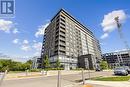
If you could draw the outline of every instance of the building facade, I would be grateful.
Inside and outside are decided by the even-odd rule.
[[[110,68],[114,68],[118,66],[129,66],[130,68],[130,51],[126,50],[127,51],[120,51],[116,52],[106,53],[102,55],[103,60],[107,61],[107,63],[108,63]]]
[[[98,61],[96,59],[95,61],[95,56],[91,54],[85,54],[87,55],[82,55],[78,57],[78,67],[86,69],[94,70],[93,69],[101,67],[98,65]]]
[[[43,68],[41,67],[42,65],[41,58],[38,56],[36,56],[32,58],[32,69]]]
[[[52,19],[50,23],[46,29],[45,30],[44,38],[43,40],[43,44],[41,56],[43,59],[45,55],[48,55],[52,66],[54,66],[55,63],[57,59],[59,59],[64,68],[68,70],[69,69],[75,69],[77,67],[78,61],[78,57],[81,57],[79,56],[89,54],[93,55],[95,60],[97,59],[101,59],[101,52],[99,42],[95,37],[91,31],[86,27],[83,25],[67,12],[65,10],[61,9]]]

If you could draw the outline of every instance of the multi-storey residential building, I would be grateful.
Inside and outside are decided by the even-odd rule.
[[[82,56],[80,55],[85,55],[90,54],[94,56],[93,58],[95,58],[92,60],[101,59],[101,52],[99,42],[95,37],[91,31],[86,27],[83,25],[72,16],[64,10],[62,8],[52,19],[49,25],[45,30],[44,38],[43,43],[42,53],[41,57],[44,58],[45,55],[48,55],[52,66],[54,65],[57,59],[59,59],[64,68],[67,69],[76,68],[78,63],[78,57]],[[96,66],[96,61],[95,64],[94,62],[95,66]]]
[[[114,68],[118,66],[129,66],[130,68],[130,51],[126,50],[127,51],[120,51],[116,52],[106,53],[102,55],[103,60],[107,61],[110,67],[110,68]]]
[[[34,69],[41,68],[42,64],[41,65],[42,61],[41,63],[41,58],[38,56],[36,56],[32,58],[32,69]]]

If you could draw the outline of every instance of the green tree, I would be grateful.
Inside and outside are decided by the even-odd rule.
[[[27,60],[29,61],[25,62],[31,65],[32,65],[33,61],[32,63],[32,60]]]
[[[0,71],[3,71],[8,70],[9,71],[12,66],[12,60],[8,60],[2,59],[0,61]]]
[[[46,55],[43,60],[43,65],[44,69],[48,69],[50,67],[50,63],[49,60],[48,55]]]
[[[28,60],[25,64],[26,64],[26,68],[29,69],[31,69],[33,61],[32,63],[32,60]]]
[[[108,65],[107,61],[101,61],[100,64],[101,69],[108,69]]]
[[[58,70],[61,66],[59,59],[57,59],[56,63],[56,67]]]
[[[18,62],[12,61],[12,64],[10,66],[10,70],[13,71],[21,71],[21,67],[22,63],[20,62]]]
[[[32,65],[32,61],[30,60],[29,60],[25,63],[13,61],[11,60],[6,60],[8,59],[4,60],[6,59],[0,59],[0,71],[6,71],[4,70],[13,71],[24,71],[28,69],[30,69],[31,65]]]

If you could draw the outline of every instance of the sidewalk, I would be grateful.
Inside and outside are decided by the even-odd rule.
[[[88,80],[84,83],[88,84],[101,85],[103,85],[105,87],[130,87],[130,82],[127,81],[123,81],[119,82],[121,81],[116,82],[115,80],[115,82],[111,81],[96,81]],[[96,87],[96,86],[95,85],[95,87]],[[98,86],[97,85],[97,87],[98,87]]]
[[[103,85],[95,84],[91,84],[87,83],[86,85],[88,86],[97,87],[112,87],[110,86]],[[74,83],[76,84],[73,84],[65,86],[63,87],[83,87],[82,83],[78,84]]]
[[[58,75],[58,71],[54,70],[55,71],[51,70],[53,71],[49,71],[48,70],[47,75],[42,75],[42,73],[40,72],[29,72],[27,77],[26,75],[26,72],[16,73],[10,73],[6,75],[5,80],[19,79],[33,78],[43,77],[50,76],[57,76]],[[68,75],[75,74],[79,74],[82,72],[80,71],[70,71],[62,70],[61,73],[63,75]],[[85,70],[85,72],[89,72],[87,71]],[[90,71],[93,72],[95,71]]]

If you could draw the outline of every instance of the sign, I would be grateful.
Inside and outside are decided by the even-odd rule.
[[[0,0],[0,17],[14,17],[15,11],[15,0]]]

